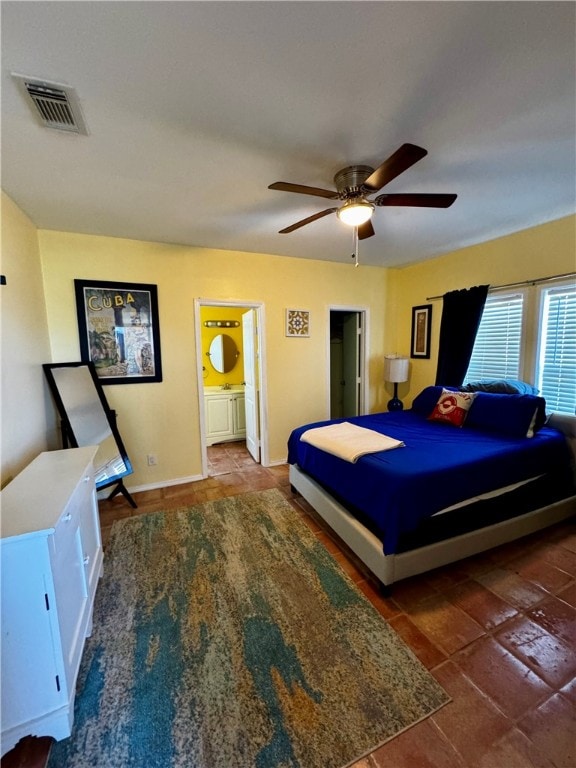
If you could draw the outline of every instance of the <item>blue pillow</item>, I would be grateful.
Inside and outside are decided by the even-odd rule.
[[[483,380],[475,382],[470,382],[460,387],[460,391],[475,392],[481,391],[493,393],[522,394],[539,395],[539,390],[530,384],[523,381],[508,379],[506,380]]]
[[[458,388],[454,387],[445,387],[438,385],[426,387],[414,400],[411,407],[412,410],[427,417],[430,415],[437,403],[442,393],[443,389],[458,391]]]
[[[510,394],[501,394],[482,392],[478,392],[469,412],[464,426],[489,431],[498,432],[504,435],[515,437],[532,437],[544,424],[546,419],[544,398],[532,395]]]

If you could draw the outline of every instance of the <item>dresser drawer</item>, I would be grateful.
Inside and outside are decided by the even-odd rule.
[[[79,526],[83,514],[85,514],[85,508],[91,506],[91,497],[93,493],[93,487],[90,476],[85,476],[78,484],[74,492],[68,501],[55,527],[53,541],[54,554],[58,559],[61,553],[66,552],[70,547],[70,542]]]
[[[53,558],[56,560],[61,559],[70,548],[75,537],[75,533],[79,528],[80,514],[80,510],[74,507],[70,508],[66,507],[64,514],[61,517],[55,527],[54,534],[52,540]]]

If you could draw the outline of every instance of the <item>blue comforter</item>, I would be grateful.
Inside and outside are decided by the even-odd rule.
[[[406,447],[365,455],[353,464],[300,441],[301,434],[308,429],[334,422],[319,422],[303,426],[293,431],[288,441],[288,463],[297,465],[345,504],[358,510],[369,518],[384,542],[384,552],[389,555],[396,551],[399,536],[416,528],[421,520],[445,508],[478,495],[558,469],[569,462],[569,454],[564,437],[559,431],[544,426],[533,438],[516,438],[470,428],[460,428],[429,421],[419,413],[409,410],[356,417],[345,420],[403,441]]]

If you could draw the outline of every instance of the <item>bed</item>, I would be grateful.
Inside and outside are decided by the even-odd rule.
[[[484,391],[467,393],[444,387],[427,387],[415,398],[411,409],[303,425],[293,431],[287,444],[291,487],[305,498],[328,525],[349,546],[382,585],[389,587],[394,582],[473,555],[564,520],[576,513],[576,417],[556,414],[546,418],[545,401],[535,395]],[[358,452],[348,450],[353,441],[340,437],[345,426],[360,441]],[[378,450],[380,435],[398,442],[385,450]],[[363,454],[361,432],[369,438]]]

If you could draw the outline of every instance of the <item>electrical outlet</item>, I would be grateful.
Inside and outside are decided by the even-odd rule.
[[[157,455],[155,454],[148,454],[147,457],[147,462],[148,466],[153,466],[157,465]]]

